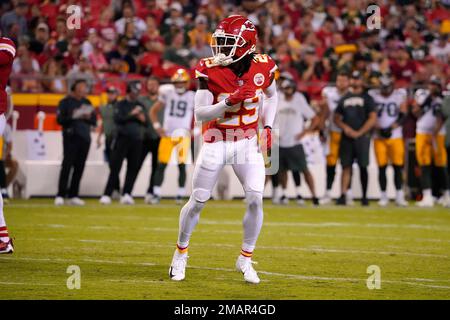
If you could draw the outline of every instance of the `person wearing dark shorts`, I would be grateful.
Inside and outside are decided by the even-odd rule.
[[[307,168],[306,159],[305,153],[302,145],[299,144],[292,147],[284,148],[280,147],[279,151],[279,155],[280,159],[279,166],[280,170],[304,172]]]
[[[350,185],[352,164],[355,160],[359,167],[362,192],[361,204],[366,207],[369,203],[367,198],[368,176],[367,166],[369,162],[370,132],[374,126],[377,118],[375,108],[375,103],[371,96],[365,91],[361,73],[355,70],[352,74],[350,83],[352,90],[340,99],[335,113],[334,120],[337,126],[343,130],[343,135],[340,144],[340,150],[339,154],[342,167],[343,167],[342,180],[342,192],[341,196],[337,201],[338,205],[346,205],[346,193]]]
[[[276,192],[281,195],[279,202],[282,204],[287,204],[288,200],[285,194],[287,186],[287,172],[291,171],[295,173],[294,178],[297,196],[297,204],[302,205],[304,202],[300,193],[300,177],[299,172],[303,174],[306,182],[311,192],[314,205],[318,205],[318,200],[316,196],[313,176],[307,166],[306,156],[302,144],[302,140],[305,135],[313,132],[318,126],[320,119],[307,101],[304,95],[296,90],[296,83],[291,80],[287,79],[282,81],[278,104],[278,112],[276,118],[276,127],[279,128],[279,183],[281,184],[282,192]],[[309,126],[305,128],[305,120],[311,120]]]

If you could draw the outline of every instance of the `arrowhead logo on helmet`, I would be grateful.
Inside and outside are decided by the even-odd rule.
[[[211,45],[213,56],[213,62],[215,65],[226,66],[238,61],[250,53],[255,52],[257,40],[257,30],[253,23],[245,17],[238,15],[233,15],[221,20],[212,36]]]

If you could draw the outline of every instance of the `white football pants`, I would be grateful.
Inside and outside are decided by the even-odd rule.
[[[0,227],[2,227],[6,226],[6,223],[4,218],[3,207],[3,199],[1,193],[0,194]],[[2,136],[4,132],[6,124],[6,119],[4,114],[1,114],[0,117],[0,136]]]
[[[230,164],[243,187],[245,193],[247,209],[243,220],[244,236],[242,249],[248,252],[253,251],[262,226],[263,219],[262,202],[265,178],[265,169],[263,157],[259,150],[256,136],[249,139],[245,138],[236,142],[228,141],[220,141],[212,143],[204,143],[200,151],[193,175],[192,188],[192,193],[189,200],[181,210],[179,224],[179,229],[178,246],[183,248],[188,246],[192,232],[199,220],[199,215],[206,202],[211,196],[212,191],[218,179],[219,173],[225,165]]]

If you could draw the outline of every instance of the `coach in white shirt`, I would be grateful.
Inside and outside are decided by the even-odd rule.
[[[285,191],[287,184],[287,171],[303,173],[312,195],[314,204],[318,205],[318,200],[316,196],[313,176],[307,166],[306,158],[302,143],[302,139],[305,135],[314,131],[317,127],[319,123],[319,118],[311,107],[302,93],[296,91],[296,84],[293,80],[287,79],[282,81],[281,86],[281,94],[279,94],[278,112],[276,118],[277,128],[279,128],[279,144],[280,148],[279,153],[279,177],[283,190],[280,202],[286,204],[288,201],[285,195]],[[300,176],[294,177],[297,193],[297,204],[304,204],[300,193]],[[309,126],[305,129],[305,121],[311,120]]]

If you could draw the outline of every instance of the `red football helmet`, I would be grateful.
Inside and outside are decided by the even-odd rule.
[[[253,23],[245,17],[238,15],[233,15],[221,20],[212,36],[211,47],[215,64],[225,66],[238,61],[248,54],[254,52],[256,49],[257,35],[257,31]]]

